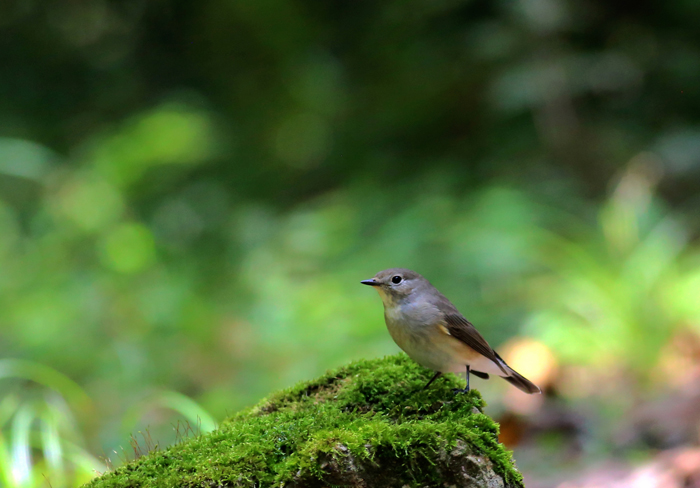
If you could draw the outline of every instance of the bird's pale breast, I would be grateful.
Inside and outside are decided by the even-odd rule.
[[[414,360],[421,365],[436,371],[449,372],[463,372],[466,364],[473,364],[483,357],[467,345],[453,337],[449,334],[443,324],[442,315],[435,306],[427,302],[385,304],[385,320],[390,334],[399,347],[403,350]]]

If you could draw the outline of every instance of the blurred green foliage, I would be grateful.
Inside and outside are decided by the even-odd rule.
[[[4,391],[0,404],[0,482],[6,488],[21,488],[43,485],[50,477],[50,483],[59,486],[78,486],[90,480],[95,474],[106,470],[104,464],[86,450],[76,415],[95,416],[94,406],[85,392],[70,379],[45,366],[21,360],[1,359],[0,364],[0,379],[20,379],[31,383],[31,387],[17,388]]]
[[[0,356],[23,366],[0,380],[0,459],[7,459],[8,445],[30,438],[35,462],[54,463],[57,438],[93,459],[128,443],[128,433],[149,427],[163,445],[173,441],[172,424],[181,418],[205,427],[272,391],[353,359],[374,357],[397,350],[384,328],[379,299],[357,282],[391,266],[412,267],[433,281],[496,345],[522,334],[547,344],[561,364],[624,378],[595,391],[580,382],[566,381],[556,387],[572,401],[599,390],[604,404],[621,383],[644,390],[655,383],[652,371],[669,339],[679,330],[700,331],[700,263],[698,193],[700,186],[700,62],[700,9],[693,2],[639,3],[570,0],[360,2],[268,0],[253,2],[108,1],[72,2],[9,0],[0,4]],[[52,477],[52,487],[71,486],[70,475]],[[90,410],[73,403],[76,397],[90,398]],[[53,392],[37,397],[35,385]]]

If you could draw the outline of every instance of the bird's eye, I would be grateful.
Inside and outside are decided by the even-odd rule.
[[[391,282],[395,284],[399,284],[402,280],[401,276],[400,276],[397,275],[392,277]]]

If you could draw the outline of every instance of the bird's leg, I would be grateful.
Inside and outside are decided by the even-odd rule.
[[[455,395],[459,393],[468,393],[470,390],[470,365],[466,365],[466,377],[467,383],[466,388],[462,389],[457,388],[452,390]]]
[[[442,372],[437,371],[435,374],[423,388],[422,390],[424,390],[428,388],[432,382],[442,375]]]

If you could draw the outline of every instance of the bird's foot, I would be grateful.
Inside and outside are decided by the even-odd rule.
[[[459,394],[465,394],[469,392],[471,390],[468,388],[461,389],[457,388],[453,388],[452,391],[455,396]]]

